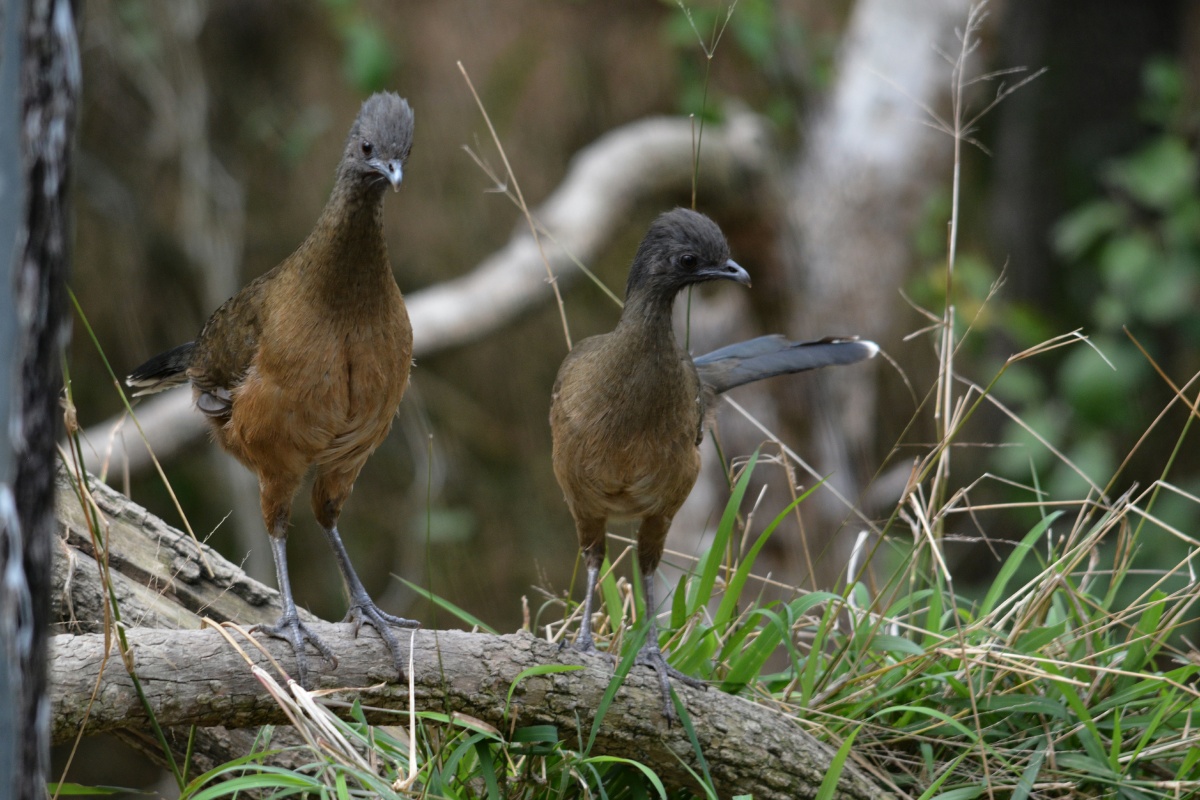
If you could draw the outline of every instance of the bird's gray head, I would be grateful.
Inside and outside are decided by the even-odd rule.
[[[708,216],[683,208],[678,208],[658,216],[641,242],[630,271],[626,293],[628,297],[636,292],[651,292],[670,297],[689,284],[725,279],[750,286],[750,278],[744,269],[731,259],[727,242],[719,227]]]
[[[365,101],[350,131],[340,169],[349,177],[365,185],[380,188],[389,184],[398,191],[403,175],[403,169],[411,150],[414,127],[414,115],[407,101],[394,92],[381,92],[373,95]]]

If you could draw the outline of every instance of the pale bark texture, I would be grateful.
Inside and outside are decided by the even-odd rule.
[[[287,721],[237,651],[214,629],[195,630],[200,616],[248,625],[276,617],[276,592],[253,581],[206,546],[195,543],[122,496],[93,480],[87,496],[63,483],[59,498],[60,556],[55,574],[57,630],[86,631],[53,637],[51,722],[55,741],[67,741],[79,732],[117,731],[149,751],[146,715],[114,643],[102,633],[105,608],[98,549],[105,555],[130,645],[131,661],[160,725],[202,725],[205,764],[211,764],[225,746],[231,759],[248,749],[249,733],[228,730]],[[593,713],[612,677],[611,665],[523,633],[505,636],[424,629],[414,634],[412,672],[418,709],[461,712],[508,731],[513,725],[554,724],[569,746],[579,725],[589,731]],[[811,737],[794,718],[716,690],[696,691],[679,685],[711,774],[722,796],[749,793],[760,798],[812,797],[828,769],[833,750]],[[659,704],[656,678],[643,668],[633,669],[604,719],[592,752],[634,758],[651,765],[672,787],[694,786],[681,763],[700,769],[684,730],[666,726]],[[386,649],[376,634],[366,629],[357,640],[348,625],[317,623],[318,634],[332,646],[340,661],[335,670],[313,653],[309,660],[320,688],[353,687],[337,693],[337,699],[361,698],[371,721],[396,725],[406,719],[393,712],[407,709],[407,684],[397,684]],[[865,772],[852,763],[846,766],[838,798],[884,797]],[[506,714],[507,693],[521,671],[546,663],[580,664],[580,671],[530,678],[519,683]],[[293,661],[289,644],[260,637],[260,641],[285,670]],[[91,518],[100,519],[105,547],[99,547],[87,524]],[[245,647],[257,664],[273,669],[255,647]]]

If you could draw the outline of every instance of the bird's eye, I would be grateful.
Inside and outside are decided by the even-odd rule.
[[[698,260],[694,254],[688,253],[682,256],[680,260],[683,266],[688,269],[693,269],[697,266]]]
[[[370,157],[372,155],[374,148],[371,142],[364,140],[361,144],[361,150],[364,156]]]

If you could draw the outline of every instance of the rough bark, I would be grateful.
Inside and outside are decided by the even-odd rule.
[[[99,512],[105,546],[99,547],[85,524],[89,517],[76,492],[64,485],[59,502],[61,557],[55,576],[59,628],[90,632],[58,634],[52,642],[52,728],[55,741],[67,740],[79,732],[122,731],[145,744],[146,716],[120,658],[101,630],[103,618],[101,566],[92,556],[98,550],[105,555],[126,625],[151,624],[162,627],[128,629],[134,668],[161,725],[224,726],[205,732],[205,739],[236,748],[249,742],[228,728],[287,722],[242,658],[215,629],[195,630],[198,615],[250,624],[276,617],[275,592],[253,581],[206,546],[199,546],[111,489],[93,481],[89,506]],[[579,724],[585,732],[613,673],[606,661],[584,657],[524,633],[505,636],[424,629],[415,633],[412,670],[418,709],[463,712],[507,731],[514,725],[554,724],[570,746]],[[793,718],[716,690],[703,692],[677,686],[691,716],[707,764],[722,796],[749,793],[760,798],[813,797],[829,766],[832,750],[814,739]],[[630,757],[651,764],[672,787],[692,786],[683,764],[699,769],[686,734],[679,727],[668,729],[660,712],[656,679],[640,667],[627,677],[604,721],[591,752]],[[357,640],[346,624],[316,623],[316,631],[332,646],[340,661],[334,670],[313,653],[309,660],[321,688],[354,687],[335,694],[337,698],[361,697],[372,721],[403,724],[391,710],[407,709],[407,686],[394,684],[387,652],[375,632],[365,629]],[[863,771],[848,764],[837,797],[860,798],[883,796]],[[522,670],[546,663],[580,664],[585,670],[524,679],[505,714],[507,692]],[[289,646],[278,640],[258,639],[285,669],[293,662]],[[254,648],[246,649],[268,671],[271,664]],[[90,713],[86,704],[99,685]]]
[[[5,395],[0,423],[6,430],[2,455],[7,466],[0,471],[0,743],[0,796],[43,798],[48,764],[48,711],[46,693],[46,666],[52,546],[54,467],[59,414],[57,402],[62,386],[60,360],[67,338],[65,291],[69,260],[68,187],[76,104],[80,82],[74,8],[68,0],[36,0],[27,4],[7,3],[0,24],[4,31],[2,72],[6,97],[5,153],[12,157],[12,133],[19,139],[19,175],[8,164],[0,184],[0,202],[19,216],[16,228],[5,224],[6,266],[3,272],[8,319],[0,389]],[[19,91],[20,109],[13,117],[12,91]]]

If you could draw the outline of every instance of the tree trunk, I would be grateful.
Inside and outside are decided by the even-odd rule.
[[[0,318],[7,320],[0,334],[0,426],[5,430],[0,442],[0,795],[24,798],[43,798],[48,764],[49,716],[46,693],[46,649],[48,633],[58,401],[62,383],[59,367],[68,332],[64,309],[69,237],[67,191],[76,102],[80,80],[73,6],[66,0],[36,0],[28,4],[11,0],[3,8],[0,60],[0,120],[0,156],[2,160],[0,244],[8,255],[0,301]]]

